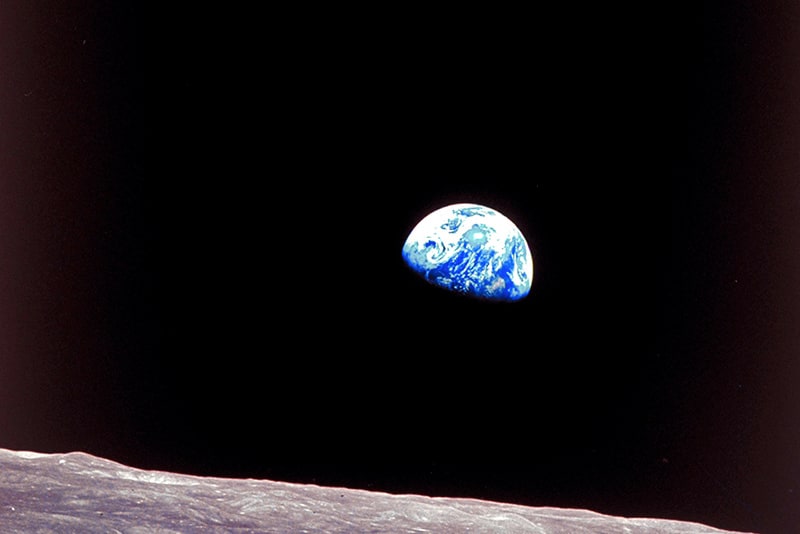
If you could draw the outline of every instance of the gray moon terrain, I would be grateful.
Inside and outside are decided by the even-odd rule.
[[[614,517],[586,510],[525,506],[462,498],[449,498],[391,494],[361,490],[261,480],[203,477],[137,469],[84,453],[48,454],[0,449],[0,530],[4,533],[184,533],[188,532],[285,533],[568,533],[629,533],[674,534],[731,532],[696,523],[662,519]]]

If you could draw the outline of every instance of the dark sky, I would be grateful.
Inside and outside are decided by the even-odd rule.
[[[136,466],[212,475],[278,479],[438,495],[462,495],[535,505],[583,507],[606,513],[694,520],[729,529],[781,532],[800,521],[800,148],[798,12],[792,3],[738,1],[655,7],[542,6],[530,11],[393,9],[261,13],[217,7],[150,11],[118,2],[4,2],[0,20],[0,447],[48,452],[85,451]],[[401,246],[416,222],[432,210],[453,202],[486,203],[515,221],[533,248],[535,275],[530,297],[512,305],[474,301],[429,287],[402,264]]]

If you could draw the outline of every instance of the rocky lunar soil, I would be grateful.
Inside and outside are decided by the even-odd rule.
[[[257,532],[262,533],[468,533],[645,533],[658,534],[719,533],[728,532],[700,524],[662,519],[613,517],[586,510],[532,507],[461,498],[438,498],[415,495],[397,495],[360,490],[260,480],[202,477],[136,469],[83,453],[45,454],[0,449],[0,525],[4,533],[104,532],[113,533]]]

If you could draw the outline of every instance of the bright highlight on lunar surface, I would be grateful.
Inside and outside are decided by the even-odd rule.
[[[403,247],[402,254],[405,261],[412,269],[429,282],[446,289],[481,299],[515,301],[523,298],[529,293],[533,276],[533,260],[527,241],[513,222],[495,210],[478,204],[459,203],[447,206],[434,211],[422,219],[410,233]]]

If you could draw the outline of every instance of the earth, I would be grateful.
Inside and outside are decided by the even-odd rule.
[[[533,274],[533,260],[527,241],[515,224],[496,210],[477,204],[460,203],[447,206],[434,211],[422,219],[410,233],[403,247],[402,254],[406,263],[427,281],[437,286],[473,297],[490,300],[515,301],[524,298],[530,291]]]

